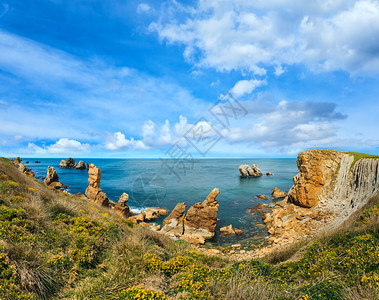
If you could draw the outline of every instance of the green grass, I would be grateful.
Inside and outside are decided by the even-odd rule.
[[[225,257],[204,255],[185,242],[174,241],[165,236],[138,226],[134,226],[107,209],[58,191],[48,189],[41,183],[21,173],[1,160],[0,163],[0,298],[9,299],[379,299],[379,221],[379,196],[374,199],[351,219],[348,226],[317,239],[308,244],[304,242],[291,246],[264,259],[235,262]]]
[[[1,161],[9,165],[11,165],[11,161],[7,158],[3,157],[0,157],[0,161]]]
[[[355,152],[346,152],[344,153],[351,154],[354,156],[354,159],[351,165],[350,170],[351,171],[352,171],[356,162],[360,159],[364,158],[379,159],[379,155],[373,155],[361,153]]]

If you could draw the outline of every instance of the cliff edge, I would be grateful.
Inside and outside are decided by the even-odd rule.
[[[294,183],[287,196],[284,200],[276,203],[271,213],[264,214],[263,218],[270,235],[269,240],[270,248],[290,244],[302,238],[312,236],[324,229],[337,227],[353,213],[367,203],[369,199],[379,192],[379,156],[373,156],[356,153],[346,152],[325,149],[315,150],[315,149],[299,153],[297,160],[299,172],[293,179]]]

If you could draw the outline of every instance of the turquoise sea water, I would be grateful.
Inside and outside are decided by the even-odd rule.
[[[215,244],[223,244],[252,239],[265,233],[263,227],[257,224],[262,224],[261,217],[250,213],[248,209],[253,207],[261,202],[268,203],[274,200],[269,196],[274,186],[287,192],[293,183],[292,179],[297,173],[296,159],[208,159],[198,160],[192,165],[186,165],[185,171],[178,164],[175,170],[177,176],[172,172],[158,159],[88,159],[82,158],[75,161],[82,160],[86,163],[93,163],[102,170],[101,187],[111,200],[117,202],[120,195],[125,191],[130,196],[128,204],[131,208],[137,211],[148,207],[160,207],[167,208],[171,211],[178,202],[185,202],[188,207],[197,202],[203,201],[212,189],[216,187],[221,191],[217,199],[220,205],[216,230],[216,237],[211,241]],[[23,159],[23,162],[29,160],[28,167],[33,169],[37,176],[46,176],[46,172],[49,165],[54,166],[59,176],[60,181],[64,184],[69,185],[68,191],[71,193],[84,192],[87,186],[88,170],[62,169],[58,167],[60,159],[34,159]],[[240,178],[238,168],[240,164],[257,164],[263,173],[272,172],[273,176],[264,176],[257,178]],[[217,229],[230,224],[245,231],[242,235],[237,237],[220,237]],[[265,194],[269,200],[262,200],[255,197],[260,194]],[[38,160],[42,163],[35,163]],[[156,222],[161,222],[162,218]]]

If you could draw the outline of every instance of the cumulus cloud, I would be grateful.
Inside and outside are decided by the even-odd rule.
[[[246,127],[237,127],[222,131],[223,136],[231,143],[248,143],[257,144],[265,148],[271,148],[281,149],[286,151],[300,145],[307,146],[319,144],[324,141],[329,140],[336,136],[336,129],[334,125],[334,121],[342,120],[347,118],[347,116],[337,111],[335,103],[321,102],[311,102],[281,101],[276,105],[262,101],[256,101],[245,104],[251,116],[257,121],[251,122]],[[269,109],[261,108],[263,106],[269,106]]]
[[[251,72],[257,75],[264,75],[268,67],[304,63],[314,72],[343,70],[355,74],[377,73],[379,69],[379,40],[379,2],[375,0],[364,0],[330,1],[316,0],[311,3],[297,0],[285,1],[269,0],[247,1],[240,0],[232,1],[212,1],[198,0],[195,7],[185,7],[174,1],[162,8],[162,15],[159,21],[150,24],[150,30],[158,33],[160,39],[185,45],[185,58],[189,52],[192,61],[197,53],[196,65],[214,68],[220,71],[242,70]],[[276,67],[275,74],[279,75],[284,71],[283,67]]]
[[[39,146],[33,143],[28,143],[28,145],[27,149],[32,152],[40,154],[47,153],[53,153],[51,154],[60,153],[72,153],[85,152],[89,150],[90,149],[90,145],[86,143],[82,143],[76,140],[64,138],[61,138],[55,143],[51,145],[47,146]]]
[[[172,127],[167,119],[162,125],[158,125],[154,122],[150,120],[146,121],[142,127],[142,139],[135,139],[131,136],[128,140],[122,132],[117,132],[109,135],[106,140],[105,148],[117,151],[125,149],[138,149],[167,148],[176,143],[184,147],[188,145],[187,139],[185,137],[189,131],[198,133],[203,138],[210,138],[216,134],[212,127],[213,125],[209,122],[204,120],[200,121],[195,124],[188,123],[188,119],[180,114],[178,123],[177,121]]]
[[[136,141],[132,136],[130,139],[126,139],[125,135],[123,133],[119,132],[115,132],[107,137],[107,140],[105,144],[105,148],[111,150],[120,150],[128,148],[135,149],[147,149],[147,148],[142,141]]]
[[[230,91],[234,96],[239,97],[243,96],[243,95],[252,93],[257,87],[267,84],[265,80],[259,80],[253,79],[251,80],[242,80],[238,81]]]

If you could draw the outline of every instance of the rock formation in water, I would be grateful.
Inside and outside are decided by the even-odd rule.
[[[80,169],[84,169],[89,168],[89,167],[88,163],[87,165],[82,161],[77,162],[79,163],[75,163],[75,160],[73,158],[69,158],[65,160],[61,160],[61,161],[59,165],[60,168],[67,168]]]
[[[235,228],[231,225],[223,227],[220,228],[220,232],[222,236],[228,236],[239,235],[243,233],[242,230]]]
[[[268,198],[263,194],[259,195],[256,195],[256,197],[263,200],[267,200]]]
[[[271,197],[275,199],[280,198],[285,198],[286,196],[285,192],[284,191],[280,191],[280,189],[279,189],[275,187],[274,187],[271,194]]]
[[[254,164],[250,167],[250,166],[246,164],[244,165],[240,165],[238,169],[239,169],[240,175],[242,177],[249,177],[247,176],[254,177],[259,177],[263,175],[261,171],[258,166]]]
[[[129,200],[129,196],[127,193],[123,193],[119,198],[119,199],[118,203],[115,204],[113,208],[114,208],[115,212],[122,216],[126,218],[130,217],[132,214],[127,204],[128,200]]]
[[[90,164],[89,167],[88,173],[89,177],[88,181],[89,185],[86,190],[85,194],[90,200],[103,206],[109,206],[109,200],[107,196],[102,190],[100,187],[101,174],[101,170],[94,165],[95,164]]]
[[[300,153],[297,161],[299,172],[294,178],[294,184],[283,201],[277,202],[271,213],[264,213],[263,218],[270,235],[269,240],[275,246],[289,244],[299,239],[314,235],[322,229],[333,228],[339,225],[355,211],[359,209],[373,196],[379,191],[379,158],[362,158],[355,161],[354,154],[331,150],[310,150]]]
[[[63,188],[67,188],[69,186],[63,185],[60,181],[59,183],[59,178],[57,173],[54,167],[48,165],[47,174],[44,180],[44,183],[48,186],[52,188],[59,189]]]
[[[177,204],[168,217],[165,218],[162,223],[162,227],[160,231],[169,235],[172,237],[176,238],[182,236],[184,232],[184,213],[186,209],[186,207],[185,203],[177,203]]]
[[[204,244],[205,240],[213,237],[215,233],[215,229],[217,220],[218,207],[219,205],[216,198],[220,191],[216,188],[214,188],[203,202],[196,203],[190,207],[185,215],[184,214],[186,207],[185,203],[178,203],[169,216],[163,221],[161,230],[159,231],[176,238],[180,238],[194,244]]]

